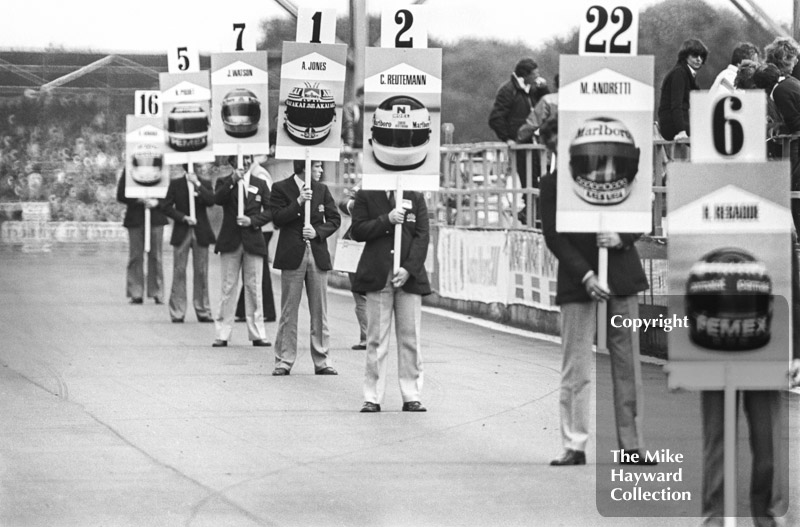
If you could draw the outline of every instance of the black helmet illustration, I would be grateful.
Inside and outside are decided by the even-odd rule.
[[[226,94],[222,100],[221,105],[221,112],[223,127],[226,133],[230,136],[240,138],[254,136],[257,132],[261,114],[261,104],[256,95],[247,89],[237,88]]]
[[[284,119],[284,127],[291,139],[298,143],[305,145],[313,145],[321,143],[329,136],[335,120],[335,112],[336,104],[332,93],[326,88],[322,88],[319,84],[306,82],[302,85],[294,87],[290,92],[285,102],[286,107]]]
[[[685,307],[689,322],[690,338],[697,345],[708,349],[732,352],[752,350],[766,345],[770,341],[772,313],[772,282],[764,264],[742,249],[734,248],[721,248],[708,253],[692,266],[686,285]]]
[[[431,131],[431,118],[428,109],[418,100],[412,97],[404,95],[389,97],[378,106],[373,115],[373,124],[371,130],[371,144],[374,156],[379,165],[390,170],[404,170],[416,168],[422,165],[427,157]]]
[[[574,190],[584,201],[597,205],[612,205],[620,203],[626,199],[630,193],[633,182],[638,170],[640,151],[635,144],[632,135],[623,123],[614,119],[603,117],[588,119],[578,129],[569,149],[570,160],[569,164],[574,184]]]
[[[163,175],[163,155],[159,146],[151,143],[145,143],[137,145],[132,154],[132,171],[131,176],[133,180],[140,185],[151,186],[158,184],[161,180]]]
[[[168,116],[168,142],[173,149],[181,152],[202,150],[208,143],[208,135],[209,121],[207,112],[201,105],[194,103],[182,103],[176,105],[170,112]]]

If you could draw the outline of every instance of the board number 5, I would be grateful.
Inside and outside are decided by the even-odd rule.
[[[169,73],[177,73],[196,72],[200,71],[200,67],[199,54],[196,48],[188,46],[177,46],[168,53],[168,69]]]

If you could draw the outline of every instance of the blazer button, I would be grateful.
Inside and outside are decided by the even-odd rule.
[[[394,250],[390,250],[390,253],[393,254],[394,254]]]

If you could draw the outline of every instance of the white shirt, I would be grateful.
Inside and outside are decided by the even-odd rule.
[[[726,69],[721,71],[716,78],[709,91],[713,95],[723,92],[734,93],[735,90],[734,83],[738,70],[737,66],[729,64]]]

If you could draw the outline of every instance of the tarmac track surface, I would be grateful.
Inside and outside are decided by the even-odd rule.
[[[363,352],[350,350],[358,335],[350,294],[332,291],[328,298],[331,353],[340,376],[315,377],[308,351],[308,312],[301,307],[298,362],[288,378],[271,377],[273,350],[249,346],[244,325],[237,323],[228,349],[211,348],[213,324],[198,324],[190,311],[184,324],[171,324],[166,306],[130,306],[124,297],[125,248],[88,246],[32,254],[0,249],[0,408],[4,425],[0,431],[0,526],[490,526],[634,526],[697,526],[699,501],[668,503],[669,517],[648,517],[653,511],[647,502],[627,502],[628,517],[602,517],[595,502],[596,478],[616,466],[597,460],[596,443],[614,444],[608,357],[596,357],[599,431],[591,439],[588,466],[556,468],[547,465],[559,453],[558,408],[560,353],[557,344],[430,314],[423,314],[425,381],[422,400],[429,410],[426,414],[401,413],[392,351],[383,413],[371,415],[357,413],[362,401]],[[696,393],[669,394],[660,365],[644,364],[647,439],[649,448],[668,447],[685,453],[686,488],[699,498],[699,399]],[[786,437],[792,457],[792,501],[786,525],[800,525],[797,505],[798,397],[786,393],[791,418]],[[739,515],[747,516],[748,451],[744,421],[740,419]],[[219,296],[219,260],[211,255],[211,304],[216,313]],[[171,250],[165,243],[165,288],[171,285]],[[271,341],[278,327],[271,322],[266,328]],[[752,525],[746,516],[738,525]]]

